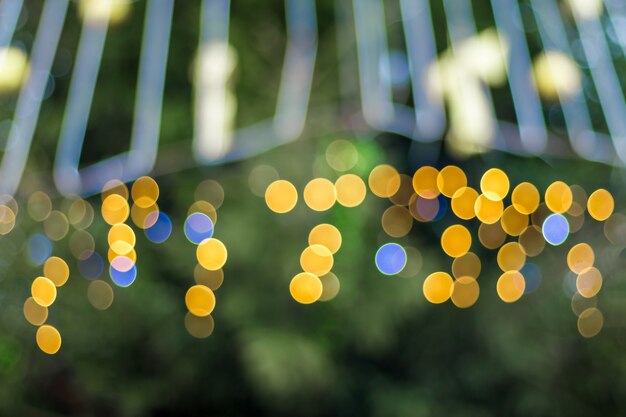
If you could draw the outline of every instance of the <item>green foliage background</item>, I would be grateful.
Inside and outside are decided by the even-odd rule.
[[[424,261],[421,271],[413,278],[386,277],[377,272],[373,258],[378,245],[392,240],[381,231],[380,216],[389,203],[369,195],[361,207],[348,209],[338,206],[325,213],[313,213],[301,204],[290,214],[275,215],[248,189],[248,173],[259,164],[271,165],[300,189],[319,171],[333,180],[338,175],[323,164],[324,148],[335,138],[354,140],[361,158],[354,172],[365,178],[372,167],[385,161],[410,174],[423,163],[460,164],[475,187],[485,169],[495,166],[506,170],[513,184],[530,180],[541,190],[556,179],[579,184],[589,191],[603,186],[613,191],[618,209],[624,206],[622,171],[580,160],[518,157],[495,152],[463,162],[449,158],[440,144],[421,148],[402,138],[368,131],[360,119],[349,86],[339,84],[335,3],[318,0],[319,46],[309,122],[301,140],[251,159],[217,167],[196,167],[191,155],[193,115],[190,67],[198,42],[199,1],[179,1],[176,5],[167,74],[159,159],[154,173],[161,187],[160,207],[172,217],[175,231],[164,245],[154,245],[138,233],[137,247],[139,278],[130,289],[116,288],[114,305],[106,312],[95,311],[86,299],[87,280],[80,277],[64,240],[55,244],[53,253],[71,261],[71,281],[61,289],[48,321],[62,331],[63,347],[55,357],[43,355],[33,341],[36,329],[26,323],[21,310],[32,280],[41,271],[27,262],[25,240],[42,226],[28,221],[23,211],[14,233],[0,239],[0,415],[49,416],[369,415],[374,416],[564,416],[623,415],[626,408],[626,359],[624,254],[605,240],[601,226],[589,219],[581,232],[571,238],[572,244],[583,240],[594,246],[606,280],[598,301],[607,327],[590,341],[579,336],[565,286],[567,248],[548,248],[536,261],[544,274],[540,289],[511,306],[500,302],[494,290],[499,271],[493,253],[472,245],[483,261],[480,302],[468,310],[427,304],[421,293],[422,280],[433,271],[450,269],[451,262],[438,247],[441,232],[456,220],[449,214],[437,223],[417,224],[409,236],[396,241],[418,248]],[[236,80],[240,127],[273,115],[285,41],[284,11],[281,2],[246,0],[232,4],[231,41],[240,54]],[[116,153],[127,147],[132,118],[138,57],[145,1],[138,1],[129,20],[113,29],[108,37],[84,151],[85,164]],[[186,240],[181,228],[197,184],[210,177],[221,182],[227,195],[218,215],[216,234],[230,250],[224,284],[217,292],[214,334],[207,340],[192,339],[183,327],[185,290],[192,284],[196,248]],[[81,25],[72,4],[56,62],[55,92],[44,104],[19,202],[37,188],[55,194],[49,176]],[[299,269],[298,259],[311,227],[321,222],[334,223],[343,233],[344,245],[336,257],[334,270],[341,282],[341,292],[334,301],[300,306],[289,297],[288,282]],[[26,0],[28,15],[16,38],[29,49],[42,1]],[[402,47],[401,23],[396,2],[386,1],[391,46]],[[494,92],[501,118],[513,121],[514,113],[505,87]],[[487,2],[473,1],[480,28],[494,25]],[[106,224],[100,218],[89,228],[102,252],[106,245]],[[440,7],[434,4],[437,40],[444,50],[447,36]],[[10,117],[12,98],[3,98],[3,117]],[[558,118],[552,117],[554,132],[560,133]],[[99,196],[89,200],[99,208]]]

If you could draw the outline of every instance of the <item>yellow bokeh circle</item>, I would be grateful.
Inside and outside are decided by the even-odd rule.
[[[568,266],[573,273],[579,274],[586,270],[594,265],[595,255],[593,250],[589,244],[585,243],[579,243],[571,248],[568,253],[567,258],[567,262]]]
[[[462,169],[456,166],[451,165],[445,167],[438,173],[436,181],[438,190],[445,196],[451,199],[457,191],[467,185],[467,179],[465,174]]]
[[[308,238],[309,245],[316,245],[316,244],[324,246],[334,255],[340,248],[342,243],[342,236],[339,230],[334,226],[330,224],[319,224],[310,231]]]
[[[307,247],[302,253],[300,259],[300,264],[303,270],[317,276],[317,277],[325,275],[331,271],[334,261],[331,251],[325,246],[319,244],[315,244]]]
[[[527,227],[529,223],[529,219],[528,215],[521,213],[513,206],[508,206],[504,211],[501,218],[501,222],[503,230],[510,236],[519,236]]]
[[[314,274],[307,272],[303,272],[296,275],[291,281],[289,287],[290,293],[294,300],[302,304],[310,304],[319,300],[323,292],[323,285],[321,280]]]
[[[479,196],[477,191],[470,187],[462,187],[454,193],[451,202],[451,208],[455,215],[461,219],[465,220],[469,220],[475,217],[475,204]]]
[[[114,298],[114,292],[111,286],[107,282],[100,280],[96,280],[91,282],[88,288],[87,292],[87,296],[90,303],[95,309],[100,310],[106,310],[112,305]]]
[[[203,241],[198,245],[196,253],[199,264],[203,266],[205,269],[213,271],[222,268],[226,262],[228,254],[225,245],[219,240],[215,238],[210,238]]]
[[[595,267],[588,268],[578,275],[576,282],[576,286],[578,291],[583,297],[588,298],[594,297],[599,292],[602,287],[603,280],[601,272]]]
[[[315,211],[325,211],[331,208],[334,204],[336,200],[336,192],[334,184],[327,179],[321,178],[317,178],[310,181],[305,187],[303,194],[304,201],[308,207]]]
[[[31,286],[31,293],[32,297],[39,305],[44,307],[48,307],[53,304],[57,296],[57,292],[55,284],[49,279],[45,277],[37,277],[33,282]]]
[[[587,309],[581,313],[578,319],[577,326],[579,331],[582,336],[586,338],[590,338],[595,336],[602,330],[604,322],[603,316],[600,310],[594,307]]]
[[[530,215],[538,208],[540,201],[540,196],[539,192],[535,186],[528,182],[524,182],[517,185],[514,189],[511,196],[512,205],[519,212],[523,214]]]
[[[450,297],[452,292],[453,280],[451,276],[444,272],[436,272],[429,275],[425,280],[423,284],[423,293],[425,297],[430,303],[439,304],[446,302]]]
[[[365,198],[366,194],[366,187],[364,181],[358,176],[354,174],[346,174],[341,176],[336,180],[335,185],[337,200],[340,204],[346,207],[355,207],[361,204]]]
[[[517,271],[506,271],[499,278],[496,286],[498,295],[503,302],[510,303],[515,302],[521,298],[525,290],[525,280],[522,274]]]
[[[292,210],[296,205],[298,198],[297,190],[291,182],[284,180],[278,180],[271,183],[267,188],[265,194],[265,200],[267,205],[273,212],[280,213],[286,213]]]
[[[39,326],[43,324],[47,320],[48,316],[48,311],[47,307],[42,306],[37,303],[31,296],[25,302],[23,308],[23,313],[26,320],[31,324],[35,326]]]
[[[413,224],[413,218],[410,212],[407,208],[400,206],[391,206],[385,210],[381,219],[381,224],[383,229],[389,236],[397,238],[405,236],[410,232]]]
[[[482,222],[487,224],[491,224],[495,223],[499,221],[502,215],[503,211],[503,204],[502,200],[493,200],[488,198],[482,193],[476,200],[474,207],[476,217]]]
[[[474,305],[479,298],[480,290],[479,285],[476,279],[471,277],[465,276],[455,280],[452,287],[451,298],[454,305],[459,308],[468,308]]]
[[[199,317],[204,317],[209,315],[215,309],[216,299],[214,294],[211,289],[203,285],[195,285],[189,288],[185,296],[185,303],[190,313]]]
[[[454,258],[464,255],[469,251],[472,241],[471,235],[467,228],[461,225],[452,225],[445,230],[441,238],[441,246],[445,253]]]
[[[487,199],[495,201],[500,201],[505,198],[508,193],[510,185],[508,177],[504,171],[496,168],[492,168],[485,172],[482,177],[480,183],[480,187],[483,194]]]
[[[587,209],[591,217],[599,221],[604,221],[610,217],[614,210],[614,199],[609,191],[602,189],[598,189],[591,194],[587,202]]]
[[[533,257],[538,255],[544,250],[546,242],[541,230],[538,226],[534,225],[529,225],[519,237],[518,240],[525,254],[530,257]]]
[[[212,271],[206,269],[199,264],[197,264],[194,269],[194,279],[197,284],[206,286],[215,291],[220,288],[223,283],[224,279],[224,274],[222,269],[219,269]]]
[[[61,336],[57,329],[49,325],[43,325],[38,328],[36,335],[36,341],[38,346],[44,353],[52,355],[57,353],[61,346]]]
[[[377,196],[383,198],[388,198],[394,195],[400,187],[401,181],[400,175],[395,168],[386,164],[375,166],[375,168],[369,173],[368,184],[372,192]]]
[[[459,278],[463,276],[469,276],[473,278],[477,278],[480,274],[481,270],[481,262],[479,258],[474,252],[468,252],[460,257],[455,258],[452,264],[452,273],[455,278]]]
[[[110,225],[122,223],[128,218],[130,210],[127,200],[119,194],[112,194],[104,199],[101,209],[101,213],[104,220]]]
[[[571,207],[573,200],[573,195],[569,186],[565,183],[561,181],[555,181],[546,189],[545,196],[545,202],[549,210],[555,213],[565,213]]]
[[[484,247],[488,249],[496,249],[500,247],[505,241],[507,236],[501,226],[500,221],[492,224],[484,224],[484,223],[479,226],[478,234],[479,240]]]
[[[498,252],[497,259],[498,266],[505,272],[510,271],[519,271],[523,266],[526,260],[526,255],[521,245],[517,242],[509,242],[502,246]]]
[[[159,195],[159,187],[155,180],[148,176],[144,176],[137,179],[132,186],[131,193],[134,204],[140,207],[145,208],[149,207],[155,204]]]
[[[67,281],[69,277],[70,271],[68,266],[66,262],[62,259],[58,257],[54,256],[47,259],[44,264],[43,271],[44,277],[49,279],[58,287],[64,285]]]
[[[440,193],[438,186],[438,180],[439,172],[436,168],[429,166],[423,166],[417,170],[414,174],[412,182],[414,191],[423,198],[430,199],[436,198]]]

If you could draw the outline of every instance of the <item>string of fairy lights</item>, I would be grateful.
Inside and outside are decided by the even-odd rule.
[[[421,167],[411,176],[401,174],[391,165],[383,164],[372,168],[368,178],[369,190],[378,197],[387,199],[393,204],[385,210],[381,218],[382,228],[390,238],[407,237],[415,222],[427,223],[441,219],[449,207],[459,221],[478,220],[478,240],[484,248],[497,251],[497,264],[502,272],[496,283],[497,296],[505,303],[512,303],[538,288],[541,277],[537,265],[526,261],[540,254],[548,244],[555,247],[564,244],[570,235],[582,229],[585,211],[597,222],[605,222],[605,234],[612,243],[623,229],[621,217],[613,218],[614,200],[610,192],[600,188],[588,196],[582,187],[555,181],[546,188],[542,201],[539,189],[527,181],[514,186],[506,205],[511,186],[508,176],[502,169],[491,168],[482,175],[478,190],[471,187],[463,170],[456,166],[447,166],[440,170],[430,166]],[[430,303],[440,304],[450,301],[458,308],[469,308],[477,302],[480,294],[479,276],[482,268],[479,256],[471,251],[473,239],[469,228],[459,223],[447,227],[441,235],[441,249],[453,260],[450,272],[436,271],[426,277],[422,287],[424,296]],[[334,225],[321,224],[314,227],[309,237],[309,246],[302,251],[300,262],[302,270],[292,278],[289,289],[293,299],[302,304],[326,301],[337,295],[340,285],[336,275],[331,273],[334,261],[333,257],[341,245],[341,233]],[[585,337],[595,336],[603,328],[603,315],[593,301],[602,287],[602,273],[594,264],[596,255],[590,244],[582,242],[571,247],[567,256],[567,266],[576,276],[575,285],[577,290],[572,299],[572,309],[578,315],[578,331]],[[316,178],[307,183],[303,191],[304,203],[314,211],[327,211],[337,202],[346,207],[356,207],[364,201],[366,193],[365,181],[353,174],[343,174],[333,183],[327,179]],[[382,244],[375,255],[376,268],[384,275],[399,275],[410,262],[412,253],[395,241]],[[294,184],[279,178],[268,186],[264,196],[268,208],[275,213],[287,213],[297,205],[298,194]]]
[[[582,187],[558,181],[551,183],[542,194],[535,185],[525,181],[513,186],[504,170],[492,168],[484,172],[476,189],[469,184],[466,173],[458,166],[420,167],[411,175],[401,174],[391,165],[381,164],[365,171],[355,169],[360,155],[351,141],[337,140],[326,147],[325,163],[338,174],[334,181],[320,176],[312,179],[303,188],[301,194],[305,205],[315,213],[329,212],[336,204],[352,210],[365,203],[368,193],[392,203],[382,212],[380,224],[387,237],[374,254],[374,266],[385,276],[417,276],[422,267],[422,256],[419,249],[406,243],[415,224],[437,222],[446,216],[454,221],[440,233],[440,248],[451,261],[450,269],[441,268],[423,277],[422,294],[432,304],[450,303],[461,309],[475,306],[485,285],[478,279],[484,272],[477,244],[495,253],[500,276],[495,283],[495,293],[504,303],[513,303],[539,288],[541,271],[530,259],[539,256],[546,247],[564,245],[571,235],[581,230],[586,215],[603,224],[605,236],[612,245],[625,246],[626,216],[614,212],[614,199],[609,191],[600,188],[588,195]],[[88,302],[97,310],[106,310],[113,304],[116,290],[130,287],[139,278],[136,231],[142,231],[150,243],[165,244],[173,231],[172,219],[159,207],[160,187],[152,177],[139,177],[130,189],[121,181],[111,180],[102,188],[100,210],[85,199],[64,200],[57,208],[46,192],[37,191],[30,194],[25,205],[29,217],[42,225],[43,233],[32,233],[27,242],[28,254],[33,264],[42,266],[41,275],[34,277],[22,310],[26,321],[37,328],[35,339],[40,349],[47,354],[56,354],[61,347],[61,332],[48,322],[49,312],[73,273],[77,272],[90,281],[87,291]],[[182,226],[185,237],[195,247],[196,265],[188,274],[194,278],[182,300],[187,309],[183,324],[191,336],[204,339],[212,334],[215,324],[212,314],[217,304],[216,293],[222,286],[229,250],[215,234],[219,210],[225,199],[224,189],[218,181],[209,178],[198,185]],[[339,226],[322,221],[310,229],[300,254],[300,271],[295,271],[287,289],[294,300],[302,304],[330,301],[339,295],[341,288],[340,274],[335,273],[335,257],[340,256],[344,237]],[[579,242],[570,246],[564,263],[575,277],[571,306],[578,319],[578,330],[583,337],[593,337],[601,331],[605,320],[597,305],[597,296],[603,285],[603,274],[591,242]],[[299,202],[299,191],[291,181],[279,178],[277,171],[269,165],[258,165],[250,172],[249,185],[253,194],[263,198],[270,211],[282,215],[293,211]],[[0,198],[0,233],[7,236],[15,227],[20,207],[14,198],[5,195]],[[99,213],[107,227],[107,247],[104,259],[96,249],[96,238],[88,231]],[[69,251],[76,261],[77,269],[71,272],[67,260],[52,255],[53,244],[67,238]]]

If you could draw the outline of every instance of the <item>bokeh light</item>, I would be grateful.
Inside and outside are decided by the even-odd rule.
[[[370,173],[368,180],[369,187],[373,194],[382,198],[389,198],[397,192],[400,186],[401,181],[400,176],[396,169],[390,165],[383,164],[375,167]]]
[[[93,237],[90,233],[85,230],[76,230],[70,235],[69,242],[69,247],[72,254],[76,259],[81,259],[89,256],[89,254],[95,250],[95,241]]]
[[[340,249],[342,242],[342,236],[339,230],[333,225],[324,223],[316,226],[309,232],[308,241],[309,245],[316,245],[316,244],[324,246],[330,250],[331,254],[335,254]]]
[[[187,212],[187,217],[188,217],[195,213],[200,213],[204,214],[210,218],[214,226],[217,224],[217,211],[215,207],[210,203],[206,201],[200,200],[191,204]]]
[[[69,230],[69,223],[65,214],[60,211],[53,210],[50,214],[44,221],[44,229],[46,236],[50,239],[54,241],[59,241],[63,239],[67,234]],[[2,213],[1,209],[0,213]],[[2,218],[1,214],[0,218]]]
[[[602,274],[597,268],[593,267],[587,268],[577,276],[576,283],[576,287],[578,291],[583,297],[588,298],[594,297],[601,290],[603,282]]]
[[[196,212],[187,217],[184,226],[184,231],[185,235],[189,241],[197,245],[198,245],[203,241],[212,237],[214,232],[214,226],[212,220],[205,214]]]
[[[330,272],[320,277],[319,278],[322,283],[322,293],[320,296],[319,301],[325,302],[333,300],[338,294],[340,290],[340,281],[334,273]]]
[[[542,277],[541,272],[539,268],[536,264],[532,263],[526,263],[520,271],[524,278],[525,282],[525,286],[524,293],[529,294],[537,290],[541,283]]]
[[[327,164],[336,171],[343,172],[350,170],[357,164],[359,157],[356,147],[350,142],[346,140],[340,139],[332,142],[326,147],[325,157]]]
[[[57,353],[61,346],[61,336],[59,332],[55,327],[48,325],[43,325],[38,328],[36,335],[36,341],[38,346],[44,353],[52,355]]]
[[[271,183],[267,188],[265,194],[265,200],[268,207],[271,211],[278,213],[286,213],[292,210],[296,205],[298,198],[297,191],[293,184],[285,180],[278,180]]]
[[[96,279],[100,277],[103,271],[104,267],[104,263],[102,258],[100,254],[94,251],[95,252],[90,253],[89,256],[84,259],[78,261],[78,269],[82,276],[86,278],[91,280]]]
[[[113,225],[125,222],[129,215],[130,209],[127,201],[125,198],[118,194],[113,193],[106,197],[103,201],[101,208],[101,214],[106,223],[113,226]]]
[[[510,185],[508,177],[501,169],[493,168],[485,172],[482,177],[480,183],[480,187],[483,195],[488,199],[494,201],[500,201],[504,199],[508,193]]]
[[[501,270],[505,272],[510,271],[519,271],[523,266],[526,260],[526,256],[524,250],[518,242],[509,242],[502,246],[498,252],[497,257],[497,263]]]
[[[506,271],[499,278],[496,286],[498,295],[503,302],[510,303],[519,300],[525,292],[525,288],[526,284],[523,275],[517,271]]]
[[[525,214],[520,213],[514,206],[508,206],[504,211],[501,218],[501,222],[503,230],[509,235],[516,237],[520,235],[527,227],[529,223],[529,217]]]
[[[582,336],[586,338],[590,338],[595,336],[600,333],[603,327],[604,323],[604,319],[603,315],[599,309],[593,307],[588,309],[587,309],[580,314],[577,325],[579,331]]]
[[[470,220],[476,216],[475,205],[479,195],[477,191],[470,187],[463,187],[455,192],[452,198],[451,203],[452,210],[457,217],[464,220]]]
[[[195,285],[189,288],[185,296],[185,303],[190,313],[199,317],[204,317],[209,315],[214,310],[216,303],[215,295],[211,289],[203,285]]]
[[[197,260],[205,269],[212,270],[216,270],[222,268],[226,262],[228,254],[225,245],[220,240],[213,238],[205,240],[198,245],[196,252]]]
[[[224,279],[224,273],[222,269],[218,269],[213,271],[205,269],[201,264],[197,264],[194,269],[194,280],[196,284],[203,285],[209,288],[214,291],[220,288],[223,283]]]
[[[452,273],[454,277],[458,279],[463,276],[469,276],[473,278],[477,278],[480,274],[481,270],[481,262],[479,258],[474,252],[468,252],[463,255],[459,257],[455,258],[452,264]]]
[[[279,177],[278,173],[274,167],[267,165],[258,165],[251,170],[248,179],[248,184],[253,194],[259,197],[264,197],[267,188],[272,182],[277,181]]]
[[[455,258],[466,254],[470,249],[472,241],[471,235],[467,228],[461,225],[452,225],[445,230],[441,238],[441,246],[445,253],[450,256]]]
[[[407,264],[407,254],[403,247],[396,243],[388,243],[381,246],[377,251],[375,257],[375,264],[380,272],[385,275],[395,275],[401,272]]]
[[[156,203],[148,207],[141,207],[135,204],[132,205],[130,212],[130,217],[134,225],[142,229],[146,229],[152,227],[158,218],[159,212],[159,208]]]
[[[385,210],[381,219],[381,224],[383,229],[389,236],[397,238],[405,236],[410,232],[413,224],[413,218],[409,210],[401,206],[391,206]]]
[[[532,184],[528,182],[522,182],[515,187],[511,196],[511,201],[514,208],[521,214],[529,215],[535,211],[538,207],[540,202],[540,194],[536,187]]]
[[[451,199],[459,189],[466,187],[467,183],[467,179],[463,170],[456,166],[450,165],[445,167],[438,173],[436,181],[438,190],[445,196]]]
[[[55,284],[49,279],[45,277],[37,277],[33,282],[31,286],[31,296],[39,305],[44,307],[48,307],[53,304],[57,296],[57,292]]]
[[[95,309],[100,310],[106,310],[112,305],[114,298],[114,293],[113,289],[107,282],[100,280],[95,280],[90,283],[87,290],[87,297],[90,303]]]
[[[30,296],[25,302],[23,306],[23,313],[25,318],[30,324],[35,326],[39,326],[46,322],[48,315],[48,308],[40,305]]]
[[[455,280],[452,287],[451,298],[454,305],[459,308],[468,308],[474,305],[479,298],[480,290],[478,282],[475,278],[465,276]]]
[[[162,243],[166,241],[170,236],[172,231],[172,223],[169,217],[163,212],[159,212],[155,223],[143,231],[148,240],[154,243]]]
[[[45,236],[41,234],[35,234],[31,236],[28,242],[28,253],[31,260],[35,265],[41,265],[50,255],[52,251],[52,244],[49,239]]]
[[[81,199],[75,199],[70,205],[67,211],[67,215],[69,223],[77,229],[81,230],[88,228],[92,224],[94,217],[94,210],[91,204],[85,200]]]
[[[565,213],[571,207],[573,200],[573,195],[569,186],[561,181],[555,181],[546,189],[545,196],[545,203],[550,210],[555,213]]]
[[[200,339],[204,339],[208,337],[213,333],[214,329],[214,320],[211,315],[200,317],[194,315],[188,312],[185,316],[184,322],[185,328],[192,337]]]
[[[69,267],[66,262],[62,259],[58,257],[51,257],[46,260],[43,269],[43,273],[45,277],[49,279],[58,287],[63,286],[67,281],[69,277],[70,273]]]
[[[306,185],[303,193],[303,197],[306,205],[314,211],[325,211],[331,208],[334,204],[336,200],[336,192],[334,184],[326,178],[317,178],[312,180]]]
[[[579,243],[571,248],[568,253],[567,258],[567,262],[568,266],[573,273],[579,274],[588,268],[592,267],[595,259],[595,255],[593,250],[589,244],[585,243]]]
[[[545,240],[541,230],[538,226],[530,225],[521,233],[518,240],[524,252],[527,256],[532,257],[539,255],[543,251],[545,247]]]
[[[131,190],[131,195],[135,205],[144,208],[152,207],[156,202],[159,196],[160,191],[158,185],[155,180],[148,176],[144,176],[137,179],[133,184]]]
[[[396,193],[389,197],[390,201],[396,205],[401,206],[406,206],[410,203],[411,198],[414,194],[412,183],[412,179],[409,175],[401,174],[400,177],[400,186],[396,192]]]
[[[120,271],[116,269],[112,266],[109,267],[109,274],[112,280],[117,286],[122,287],[128,287],[133,284],[137,277],[137,270],[136,265],[133,265],[132,268],[127,271]]]
[[[330,250],[325,246],[318,244],[313,244],[304,249],[300,257],[300,264],[303,270],[306,272],[312,273],[318,277],[329,273],[334,263],[334,259]]]
[[[213,205],[217,210],[221,207],[224,201],[225,195],[224,190],[222,186],[219,182],[212,179],[208,179],[203,181],[197,186],[194,194],[195,200],[199,200],[206,201]]]
[[[543,235],[546,241],[552,245],[556,246],[562,244],[567,238],[569,234],[569,225],[566,218],[560,214],[553,214],[548,216],[543,223],[542,230]]]
[[[310,304],[319,300],[323,292],[323,285],[321,280],[314,274],[307,272],[302,272],[293,277],[289,286],[290,293],[294,300],[302,304]]]
[[[27,204],[27,210],[31,218],[36,221],[40,222],[45,220],[50,214],[52,210],[52,203],[49,196],[45,193],[41,191],[36,191],[29,196]]]
[[[613,212],[614,208],[614,200],[612,196],[608,191],[603,189],[600,189],[593,192],[589,197],[587,204],[587,209],[591,217],[599,221],[603,221],[609,218]]]
[[[335,185],[337,200],[340,204],[346,207],[355,207],[359,205],[364,201],[366,194],[366,187],[364,181],[358,176],[354,174],[346,174],[341,176],[336,180]]]
[[[426,278],[423,284],[423,293],[425,297],[430,303],[439,304],[446,302],[451,297],[453,285],[453,280],[451,276],[444,272],[434,272]]]
[[[488,249],[496,249],[500,247],[505,241],[507,236],[505,232],[502,227],[500,222],[496,222],[492,224],[486,224],[484,223],[479,226],[478,233],[479,240],[484,247]]]
[[[414,191],[421,197],[428,199],[435,199],[440,193],[438,186],[438,180],[439,172],[436,168],[428,166],[423,166],[415,172],[412,180]]]
[[[478,196],[475,202],[474,209],[476,217],[482,222],[487,224],[491,224],[495,223],[499,221],[502,215],[504,209],[502,200],[493,200],[488,198],[483,194]]]

